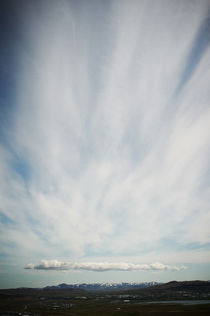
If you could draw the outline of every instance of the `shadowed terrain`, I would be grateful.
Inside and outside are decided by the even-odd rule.
[[[158,315],[210,315],[210,282],[200,281],[195,281],[179,282],[173,281],[168,283],[142,288],[130,290],[89,291],[82,289],[73,289],[69,288],[59,289],[57,287],[40,289],[22,288],[16,289],[0,290],[0,307],[1,315],[34,315],[72,315],[76,316],[81,315],[90,315],[94,316],[103,315]]]

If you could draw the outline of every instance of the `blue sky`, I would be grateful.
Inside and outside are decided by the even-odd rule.
[[[0,110],[0,235],[1,242],[0,263],[0,287],[41,286],[52,284],[78,282],[162,281],[196,279],[209,280],[210,256],[210,185],[209,181],[210,89],[210,10],[209,1],[66,1],[23,1],[1,1]]]

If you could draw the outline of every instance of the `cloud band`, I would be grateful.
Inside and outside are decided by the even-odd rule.
[[[118,263],[112,262],[84,262],[80,263],[72,262],[62,262],[55,260],[43,260],[38,264],[28,264],[24,269],[45,270],[82,270],[96,271],[100,272],[113,270],[120,271],[135,271],[139,270],[170,271],[177,271],[184,270],[187,268],[184,266],[179,267],[174,265],[167,265],[160,263],[144,264],[132,263],[122,262]]]

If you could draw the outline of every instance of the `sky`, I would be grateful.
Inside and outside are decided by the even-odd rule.
[[[148,1],[140,0],[77,0],[42,0],[1,0],[0,8],[0,171],[0,288],[28,286],[37,287],[62,283],[171,281],[176,280],[210,280],[210,124],[210,2],[205,0]]]

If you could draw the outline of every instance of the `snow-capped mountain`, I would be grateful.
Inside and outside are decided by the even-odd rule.
[[[71,284],[67,284],[63,283],[56,286],[47,286],[43,289],[65,289],[69,288],[76,289],[95,290],[112,290],[116,289],[117,290],[122,289],[126,289],[143,288],[151,286],[160,284],[160,283],[152,281],[153,282],[131,282],[111,283],[89,283]]]

